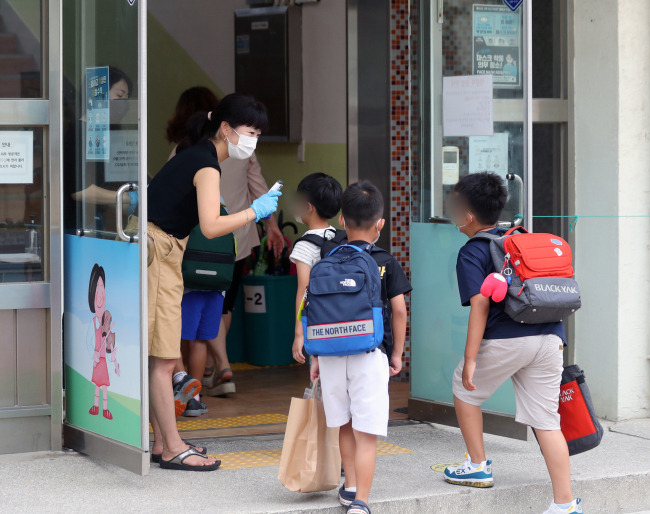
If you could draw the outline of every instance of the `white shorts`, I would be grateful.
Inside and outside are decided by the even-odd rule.
[[[372,352],[357,355],[341,357],[318,357],[326,421],[328,427],[339,427],[345,425],[352,419],[352,426],[355,431],[386,437],[389,415],[389,395],[388,391],[389,373],[388,358],[379,348]]]
[[[453,392],[455,397],[468,404],[479,406],[493,394],[507,379],[511,378],[514,388],[516,403],[516,421],[540,430],[560,430],[560,419],[558,408],[560,385],[563,368],[563,342],[558,336],[551,334],[508,339],[482,340],[477,358],[473,382],[477,389],[473,391],[466,390],[462,383],[463,360],[458,364],[453,377]]]

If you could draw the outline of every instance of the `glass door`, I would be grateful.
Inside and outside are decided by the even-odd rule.
[[[501,0],[440,0],[436,2],[421,2],[422,42],[420,100],[421,137],[419,158],[421,165],[412,196],[412,210],[416,215],[411,226],[411,259],[412,281],[420,285],[412,292],[411,315],[411,399],[409,406],[409,417],[451,424],[456,423],[453,407],[452,374],[464,352],[469,310],[460,306],[455,267],[458,250],[467,240],[449,220],[449,193],[461,176],[476,172],[489,171],[501,175],[508,185],[509,197],[500,225],[504,227],[521,224],[528,220],[529,168],[529,72],[527,3],[512,12]],[[509,380],[485,404],[485,431],[526,438],[526,428],[514,423],[514,394]]]
[[[146,2],[142,0],[127,1],[71,0],[63,3],[63,74],[64,78],[63,169],[64,275],[64,370],[66,401],[64,436],[67,446],[140,473],[148,472],[149,461],[147,457],[149,433],[147,391],[147,374],[146,297],[146,245],[140,245],[146,223],[146,166],[144,98],[145,43],[144,30]]]

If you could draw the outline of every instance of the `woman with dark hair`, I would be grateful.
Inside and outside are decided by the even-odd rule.
[[[220,463],[183,442],[177,430],[172,384],[172,376],[176,360],[180,357],[181,323],[181,304],[183,293],[181,265],[187,237],[197,223],[206,237],[213,238],[229,233],[275,212],[280,193],[276,191],[266,193],[252,202],[251,206],[241,211],[225,216],[220,215],[220,163],[229,157],[236,159],[248,159],[254,152],[258,137],[268,124],[266,108],[251,96],[235,93],[225,97],[214,110],[193,114],[188,123],[188,135],[184,143],[187,148],[165,164],[148,187],[148,236],[152,244],[153,259],[148,271],[149,306],[149,368],[151,419],[154,435],[154,447],[151,452],[161,455],[161,468],[204,471],[216,469]]]
[[[237,253],[232,285],[225,295],[225,299],[215,297],[214,305],[223,303],[223,316],[215,324],[212,318],[203,323],[204,317],[200,315],[192,317],[193,323],[183,324],[183,354],[185,361],[179,360],[174,375],[176,398],[181,398],[178,385],[186,378],[185,366],[191,376],[199,379],[204,376],[204,391],[211,396],[223,396],[237,392],[226,350],[226,337],[231,323],[232,313],[239,288],[245,260],[260,243],[257,227],[252,223],[234,231],[237,242]],[[257,158],[254,153],[247,159],[226,159],[221,165],[220,192],[229,211],[239,211],[250,205],[251,201],[267,192],[269,188],[262,174]],[[179,97],[174,112],[167,125],[166,136],[169,142],[178,144],[187,136],[187,122],[194,113],[209,110],[219,103],[211,89],[199,85],[185,90]],[[276,216],[272,215],[265,223],[267,247],[279,257],[285,245],[285,240],[278,226]],[[194,417],[207,414],[207,407],[197,395],[186,403],[177,402],[177,414]],[[183,319],[192,316],[186,306],[193,305],[191,296],[199,296],[194,293],[184,296]],[[215,365],[207,369],[208,349]],[[177,153],[176,145],[170,155],[170,159]],[[201,333],[201,340],[191,336]],[[195,309],[203,307],[203,301]],[[211,309],[201,309],[205,312]]]

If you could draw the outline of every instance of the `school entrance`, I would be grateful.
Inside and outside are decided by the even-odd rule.
[[[459,305],[455,282],[455,257],[462,240],[448,220],[446,194],[461,174],[484,169],[503,174],[511,194],[501,225],[523,224],[571,239],[567,215],[573,194],[570,177],[568,34],[568,2],[530,1],[512,12],[498,0],[433,2],[396,2],[369,0],[330,0],[272,9],[247,0],[189,1],[187,10],[172,0],[0,0],[0,102],[2,147],[16,153],[0,159],[18,159],[11,174],[0,168],[0,367],[0,453],[13,453],[69,447],[142,474],[149,470],[147,306],[146,184],[166,161],[173,146],[165,138],[165,127],[181,92],[196,85],[210,87],[218,97],[245,86],[267,102],[272,119],[282,120],[259,146],[257,156],[268,185],[282,178],[289,194],[307,173],[326,172],[344,184],[370,178],[385,195],[387,225],[378,244],[390,250],[411,273],[410,326],[403,374],[390,383],[392,423],[414,419],[454,424],[450,376],[462,354],[467,314]],[[293,317],[292,287],[273,295],[270,284],[292,278],[256,273],[254,260],[236,306],[227,346],[236,392],[219,397],[202,396],[209,413],[196,418],[178,417],[178,427],[185,439],[283,433],[291,396],[302,396],[309,383],[308,367],[291,362],[292,338],[274,333],[279,316]],[[485,429],[507,436],[526,437],[525,431],[513,422],[514,397],[506,386],[492,400]],[[305,228],[291,223],[290,194],[284,196],[277,216],[290,245]],[[269,73],[264,57],[275,45],[281,49]],[[468,105],[479,106],[472,113],[461,110]],[[412,70],[407,78],[394,71]]]

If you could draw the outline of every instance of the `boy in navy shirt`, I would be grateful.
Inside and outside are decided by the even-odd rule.
[[[394,376],[401,371],[406,329],[407,315],[404,295],[412,289],[399,263],[390,253],[374,246],[385,223],[383,216],[384,203],[380,192],[370,181],[362,181],[351,185],[345,190],[342,200],[342,214],[339,219],[340,224],[345,227],[350,243],[370,253],[379,268],[384,309],[384,340],[376,350],[363,354],[340,357],[312,357],[311,380],[320,376],[327,427],[340,427],[340,448],[346,481],[339,491],[339,500],[349,514],[371,514],[367,504],[375,469],[377,436],[386,436],[389,416],[389,400],[388,387],[389,375]]]
[[[471,238],[459,251],[457,263],[457,276],[462,305],[471,307],[464,358],[456,368],[453,379],[454,402],[459,425],[467,447],[466,462],[458,467],[447,467],[444,479],[453,484],[477,487],[491,487],[493,483],[491,461],[486,460],[483,437],[481,404],[491,396],[508,378],[512,379],[516,398],[516,420],[535,429],[553,485],[554,501],[545,514],[581,513],[580,499],[574,500],[572,495],[568,447],[560,428],[558,407],[565,335],[563,323],[521,324],[514,321],[504,312],[502,303],[496,303],[480,294],[480,288],[485,278],[495,271],[487,239],[471,239],[479,232],[499,233],[496,225],[506,202],[508,193],[503,181],[498,175],[489,173],[475,173],[461,178],[454,188],[451,200],[453,221],[462,233]]]

